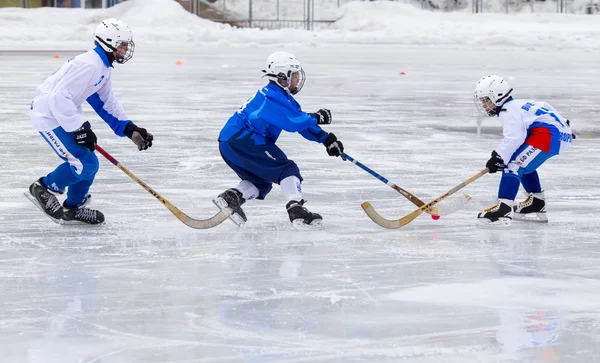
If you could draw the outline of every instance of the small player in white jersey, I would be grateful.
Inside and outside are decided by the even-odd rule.
[[[490,117],[498,117],[503,127],[503,139],[493,152],[486,165],[490,173],[503,172],[498,192],[498,199],[496,205],[478,214],[478,224],[489,225],[510,225],[513,219],[547,222],[545,195],[540,183],[537,168],[550,158],[561,153],[571,145],[573,137],[568,120],[562,117],[553,107],[546,103],[528,100],[514,99],[511,95],[513,90],[505,80],[498,76],[492,75],[479,79],[474,92],[475,104],[480,111]],[[513,204],[521,183],[529,196],[524,201],[516,205]]]
[[[32,183],[26,196],[57,223],[73,223],[100,224],[104,222],[104,214],[97,210],[86,207],[92,201],[89,192],[99,168],[99,162],[95,152],[97,138],[89,122],[84,120],[82,112],[82,104],[86,101],[119,137],[127,136],[140,150],[146,150],[152,146],[153,135],[143,128],[139,127],[130,120],[112,91],[112,72],[114,63],[123,64],[133,57],[135,47],[131,30],[123,21],[113,18],[101,21],[94,31],[94,49],[70,59],[38,86],[30,108],[30,117],[33,125],[63,162],[51,172]],[[67,191],[67,196],[62,206],[57,197]]]

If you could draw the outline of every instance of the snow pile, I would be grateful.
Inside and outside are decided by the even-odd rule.
[[[252,0],[252,14],[254,19],[271,20],[302,20],[307,18],[308,8],[304,0]],[[339,8],[338,4],[343,5],[349,2],[349,0],[314,0],[314,8],[311,12],[316,20],[336,20],[336,12]],[[248,19],[250,11],[249,6],[250,0],[218,0],[212,6],[217,9],[230,14],[234,14],[243,19]]]
[[[273,19],[296,20],[306,18],[306,0],[253,0],[252,15],[258,19]],[[505,13],[508,9],[508,13],[557,13],[557,0],[532,1],[526,0],[483,0],[483,12]],[[395,0],[396,2],[412,5],[417,8],[421,8],[429,10],[457,11],[470,12],[473,0]],[[342,5],[353,2],[358,2],[355,0],[314,0],[314,14],[316,20],[335,20],[336,9]],[[241,17],[247,18],[249,13],[249,0],[217,0],[213,6],[217,9],[236,14]],[[600,9],[600,2],[596,0],[567,0],[567,13],[585,14],[589,9],[596,14]],[[378,0],[375,2],[391,2],[388,0]],[[370,2],[363,0],[357,0],[363,2]]]
[[[170,46],[177,47],[217,43],[244,46],[252,46],[299,43],[313,45],[382,43],[419,46],[516,47],[531,49],[549,48],[554,49],[568,48],[595,49],[600,48],[600,15],[588,15],[525,13],[521,14],[474,14],[463,12],[430,12],[405,3],[384,1],[374,2],[351,2],[332,10],[337,21],[328,29],[311,32],[289,29],[271,31],[255,29],[240,29],[199,18],[187,12],[174,0],[130,0],[108,9],[63,9],[47,8],[31,9],[9,8],[0,9],[0,49],[44,49],[89,48],[95,26],[105,17],[117,17],[129,24],[134,33],[134,39],[138,47]]]
[[[108,9],[76,9],[42,8],[29,9],[11,8],[0,9],[0,31],[3,35],[0,39],[0,48],[9,45],[32,49],[41,47],[45,49],[55,47],[61,48],[83,46],[87,48],[92,40],[95,27],[105,18],[114,17],[121,19],[129,25],[133,32],[136,43],[143,44],[179,44],[200,41],[216,41],[228,37],[233,30],[230,25],[216,23],[200,18],[186,11],[177,2],[170,0],[130,0]]]
[[[407,4],[392,2],[380,2],[370,3],[352,2],[340,8],[340,18],[331,28],[369,35],[379,40],[392,39],[402,43],[411,43],[425,45],[458,45],[493,46],[514,46],[532,48],[562,48],[566,47],[587,48],[598,48],[597,40],[600,35],[600,16],[591,15],[525,13],[521,14],[476,14],[460,12],[434,12],[423,10]]]

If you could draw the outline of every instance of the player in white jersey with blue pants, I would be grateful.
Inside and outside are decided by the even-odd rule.
[[[492,75],[483,78],[477,83],[474,94],[476,105],[480,111],[491,117],[498,117],[502,124],[504,137],[486,164],[491,174],[503,170],[498,192],[498,200],[496,205],[478,214],[478,224],[489,225],[510,225],[513,219],[547,222],[545,196],[536,169],[550,158],[561,153],[571,145],[573,137],[568,120],[562,117],[553,107],[546,103],[512,98],[512,88],[501,77]],[[517,205],[513,204],[521,183],[529,195],[526,200]]]
[[[125,23],[117,19],[111,18],[103,21],[96,27],[94,36],[95,48],[70,60],[38,86],[30,110],[30,116],[34,126],[49,145],[64,162],[48,175],[40,178],[29,187],[29,198],[51,217],[57,221],[71,221],[92,224],[98,224],[104,222],[104,216],[101,212],[86,207],[91,197],[88,193],[99,167],[98,159],[94,152],[97,139],[89,122],[82,120],[82,104],[87,101],[101,118],[109,125],[116,135],[129,137],[137,146],[139,150],[145,150],[152,145],[153,136],[144,129],[136,126],[127,116],[112,92],[111,73],[115,61],[121,65],[133,57],[134,47],[131,30]],[[67,197],[62,206],[55,195],[63,193],[67,189]]]

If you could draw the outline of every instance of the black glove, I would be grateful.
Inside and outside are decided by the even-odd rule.
[[[503,159],[502,159],[498,153],[494,150],[491,155],[491,158],[487,161],[486,166],[489,170],[489,173],[496,173],[496,172],[504,169],[505,167]]]
[[[570,123],[570,122],[567,118],[566,122],[569,127],[571,126]],[[572,139],[576,139],[576,136],[573,132],[572,135]]]
[[[137,145],[139,150],[146,150],[152,146],[153,135],[149,133],[146,129],[138,127],[132,121],[125,126],[124,134],[129,138]]]
[[[321,109],[314,113],[309,114],[313,116],[318,120],[318,125],[329,124],[332,122],[332,118],[331,111],[327,109]]]
[[[95,149],[95,147],[97,140],[95,133],[91,130],[91,126],[89,121],[85,121],[81,127],[73,132],[74,137],[76,144],[88,148],[92,153]]]
[[[323,144],[326,148],[328,155],[337,157],[341,155],[343,153],[344,149],[342,142],[338,140],[336,136],[332,133],[329,133],[326,139]],[[347,160],[342,156],[343,161]]]

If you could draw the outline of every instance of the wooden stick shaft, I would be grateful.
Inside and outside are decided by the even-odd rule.
[[[177,218],[183,222],[185,221],[186,215],[156,191],[144,182],[124,166],[101,147],[96,144],[96,150],[105,157],[136,182],[152,195],[170,210]]]
[[[233,212],[230,208],[225,208],[211,218],[205,219],[195,219],[190,217],[180,210],[147,184],[140,179],[130,171],[101,147],[96,144],[96,150],[136,182],[157,199],[174,215],[182,222],[191,228],[200,229],[206,229],[214,227],[228,218]]]
[[[422,206],[426,203],[411,193],[391,182],[386,178],[371,169],[357,160],[345,153],[342,153],[342,156],[357,166],[395,190],[406,198],[411,202],[418,207]],[[438,215],[438,211],[437,208],[433,208],[426,210],[427,213]]]

